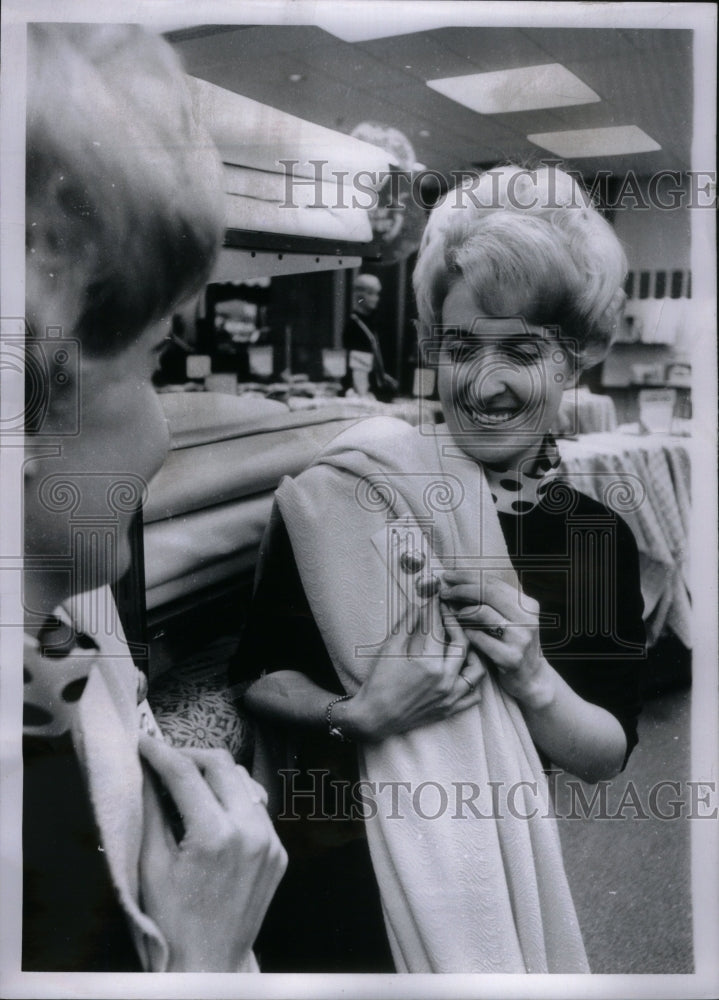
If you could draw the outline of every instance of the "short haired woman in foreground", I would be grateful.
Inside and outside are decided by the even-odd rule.
[[[637,549],[630,530],[615,512],[555,478],[559,459],[551,432],[565,388],[607,351],[621,311],[626,260],[616,236],[568,175],[551,167],[532,172],[509,166],[485,174],[470,192],[450,192],[429,218],[414,276],[423,352],[435,367],[445,424],[417,429],[383,418],[364,421],[339,436],[305,473],[280,485],[242,660],[266,671],[248,690],[245,704],[263,720],[255,775],[278,778],[277,828],[290,853],[289,868],[257,945],[266,969],[281,971],[588,972],[584,948],[565,875],[544,770],[551,763],[593,782],[621,771],[637,739],[639,665],[644,641]],[[284,767],[277,751],[281,735],[290,741]]]
[[[137,500],[168,452],[168,429],[151,381],[172,309],[205,282],[222,235],[221,174],[216,150],[195,121],[183,73],[169,45],[136,27],[61,25],[30,25],[28,35],[26,320],[28,331],[28,388],[25,481],[25,659],[23,870],[23,970],[28,971],[255,971],[252,946],[268,902],[282,874],[285,858],[265,810],[263,790],[223,751],[180,751],[161,742],[144,699],[146,686],[123,641],[73,617],[67,606],[83,591],[99,588],[122,575],[129,565],[129,528]]]

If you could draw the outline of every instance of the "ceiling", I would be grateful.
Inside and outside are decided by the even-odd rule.
[[[476,165],[487,167],[506,160],[523,161],[552,155],[527,140],[527,134],[621,125],[637,125],[662,147],[654,152],[575,159],[571,165],[589,179],[601,169],[647,176],[660,170],[689,170],[692,133],[692,34],[690,30],[576,28],[448,27],[349,43],[314,25],[207,26],[168,32],[167,37],[181,55],[188,72],[210,82],[313,122],[348,134],[362,121],[373,121],[402,130],[413,145],[418,162],[443,173]],[[427,87],[426,80],[557,62],[569,69],[601,97],[600,102],[572,107],[488,115],[476,113]]]

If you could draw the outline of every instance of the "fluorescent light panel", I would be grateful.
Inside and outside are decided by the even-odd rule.
[[[596,156],[606,156],[657,151],[662,147],[641,129],[634,125],[571,130],[532,134],[527,136],[528,140],[558,156],[576,158]]]
[[[557,62],[541,65],[437,79],[427,81],[428,87],[480,114],[494,114],[587,104],[600,101],[600,97],[567,68]]]

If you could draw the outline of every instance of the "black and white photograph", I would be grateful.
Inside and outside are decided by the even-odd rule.
[[[6,0],[2,12],[0,376],[1,818],[0,995],[7,998],[714,997],[719,989],[719,729],[717,583],[716,5],[707,3],[550,3],[471,0]]]

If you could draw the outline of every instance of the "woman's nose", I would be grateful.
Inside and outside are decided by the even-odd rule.
[[[505,392],[512,375],[511,367],[499,352],[486,348],[478,355],[466,362],[462,367],[460,375],[460,384],[464,391],[470,389],[482,404]]]

